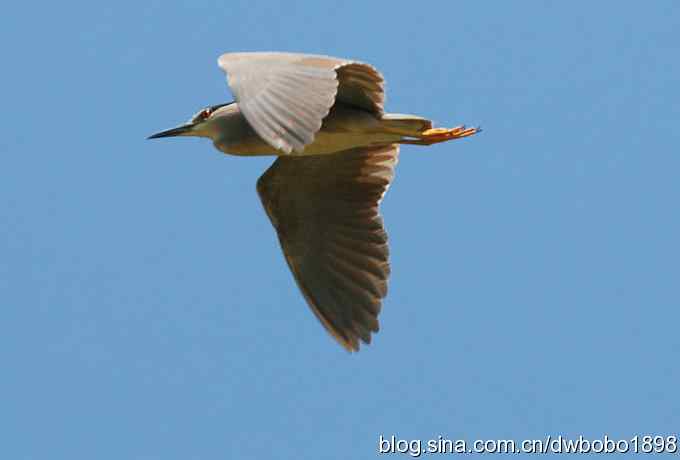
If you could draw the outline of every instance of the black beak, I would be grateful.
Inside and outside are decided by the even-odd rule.
[[[186,124],[170,129],[156,133],[148,137],[147,139],[154,139],[158,138],[179,136],[188,134],[193,128],[193,124]]]

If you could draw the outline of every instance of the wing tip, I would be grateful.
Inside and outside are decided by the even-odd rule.
[[[361,338],[357,336],[353,336],[351,339],[349,338],[342,337],[331,332],[332,337],[339,343],[344,350],[351,354],[358,353],[361,349],[362,342],[364,346],[371,344],[372,335],[379,331],[373,331],[365,338]]]

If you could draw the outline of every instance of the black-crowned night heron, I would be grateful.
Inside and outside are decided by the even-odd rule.
[[[377,332],[382,299],[386,296],[389,272],[387,237],[379,211],[379,204],[393,178],[400,144],[428,145],[469,136],[479,132],[478,128],[433,128],[430,120],[416,116],[384,113],[384,78],[374,67],[361,62],[324,56],[286,53],[263,52],[259,53],[227,53],[218,58],[218,65],[225,71],[236,102],[211,106],[199,111],[187,124],[149,136],[155,138],[174,136],[197,136],[210,138],[219,151],[236,155],[277,155],[277,159],[257,182],[257,190],[267,213],[277,232],[285,258],[309,306],[328,331],[349,351],[358,351],[360,340],[370,344],[371,332]]]

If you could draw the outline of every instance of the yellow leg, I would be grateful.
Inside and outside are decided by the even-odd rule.
[[[428,129],[420,133],[416,140],[405,140],[401,143],[424,145],[428,145],[471,136],[481,131],[481,128],[466,128],[464,124],[453,128],[436,128]]]

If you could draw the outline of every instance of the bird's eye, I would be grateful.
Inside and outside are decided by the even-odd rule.
[[[209,117],[211,112],[209,108],[207,108],[203,110],[201,114],[201,118],[205,119]]]

